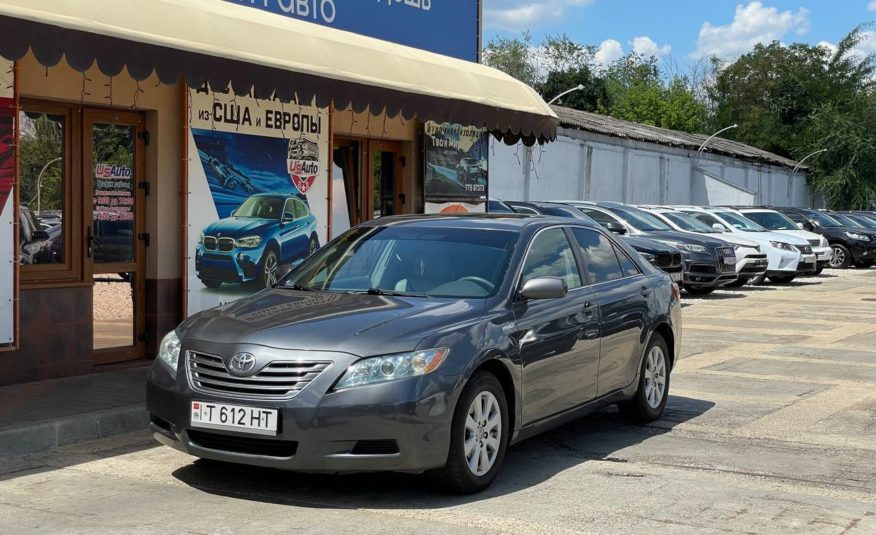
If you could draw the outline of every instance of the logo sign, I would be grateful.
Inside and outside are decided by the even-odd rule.
[[[239,376],[243,376],[250,375],[254,368],[255,368],[256,360],[255,356],[250,353],[238,353],[233,356],[229,366],[232,373]]]
[[[317,141],[303,136],[296,139],[290,140],[287,153],[287,168],[293,183],[302,194],[306,194],[312,187],[318,174],[320,173],[319,146]]]
[[[114,179],[132,179],[132,171],[130,167],[113,165],[102,163],[95,164],[95,178]]]
[[[314,23],[470,61],[478,61],[480,47],[479,38],[479,14],[481,0],[246,0],[225,0],[236,4],[256,8],[282,16]]]

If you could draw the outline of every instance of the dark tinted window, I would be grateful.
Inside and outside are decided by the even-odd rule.
[[[609,223],[618,222],[616,218],[610,215],[599,210],[592,209],[588,208],[579,208],[580,211],[594,220],[600,224],[604,226]]]
[[[569,289],[581,287],[581,279],[572,249],[562,229],[558,228],[553,228],[540,233],[533,241],[523,267],[523,281],[525,282],[533,278],[545,276],[564,278]]]
[[[622,269],[625,276],[633,276],[637,275],[641,272],[636,265],[625,253],[615,246],[615,252],[620,263]]]
[[[744,212],[746,218],[750,219],[766,229],[773,230],[799,230],[795,223],[786,216],[778,212],[773,212],[765,211],[763,212]]]
[[[590,282],[594,284],[623,278],[624,274],[613,246],[607,237],[596,231],[582,228],[574,228],[573,233],[584,258],[585,266]]]

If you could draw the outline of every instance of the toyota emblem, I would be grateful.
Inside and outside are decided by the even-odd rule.
[[[231,358],[230,365],[230,371],[236,375],[249,375],[255,367],[256,361],[255,356],[250,353],[238,353]]]

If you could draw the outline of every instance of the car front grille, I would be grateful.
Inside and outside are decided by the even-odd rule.
[[[192,388],[197,391],[234,397],[265,399],[287,399],[295,396],[330,366],[331,362],[291,361],[272,361],[255,374],[243,377],[232,375],[227,369],[223,360],[217,356],[194,352],[188,352],[186,361],[188,377]]]
[[[223,238],[218,238],[218,248],[220,252],[231,252],[234,248],[234,239],[230,238]]]
[[[217,239],[212,236],[204,236],[204,246],[205,250],[210,251],[215,251],[217,248]]]
[[[189,429],[187,433],[190,441],[197,446],[208,449],[243,454],[286,458],[294,456],[297,452],[298,442],[272,439],[268,439],[227,435]]]
[[[812,248],[813,247],[820,247],[821,245],[821,240],[817,239],[811,239],[813,240],[808,240]]]
[[[735,251],[732,247],[723,247],[717,249],[719,260],[719,271],[723,273],[726,272],[735,272],[736,268],[735,263],[730,264],[725,261],[729,257],[736,258]]]
[[[799,245],[795,245],[796,248],[803,254],[811,254],[813,253],[812,246],[810,245],[805,245],[803,246]]]
[[[658,253],[655,258],[655,262],[658,267],[663,268],[670,268],[674,267],[681,266],[682,260],[681,253]]]

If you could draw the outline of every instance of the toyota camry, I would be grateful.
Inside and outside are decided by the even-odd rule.
[[[152,432],[160,442],[198,457],[296,471],[337,473],[371,471],[427,472],[455,492],[475,492],[488,486],[499,472],[508,446],[605,406],[617,403],[623,416],[644,423],[661,417],[667,401],[670,377],[681,344],[679,291],[668,275],[655,268],[604,229],[586,221],[514,215],[388,217],[355,227],[316,252],[273,286],[245,299],[194,315],[165,337],[148,379],[148,407]]]

